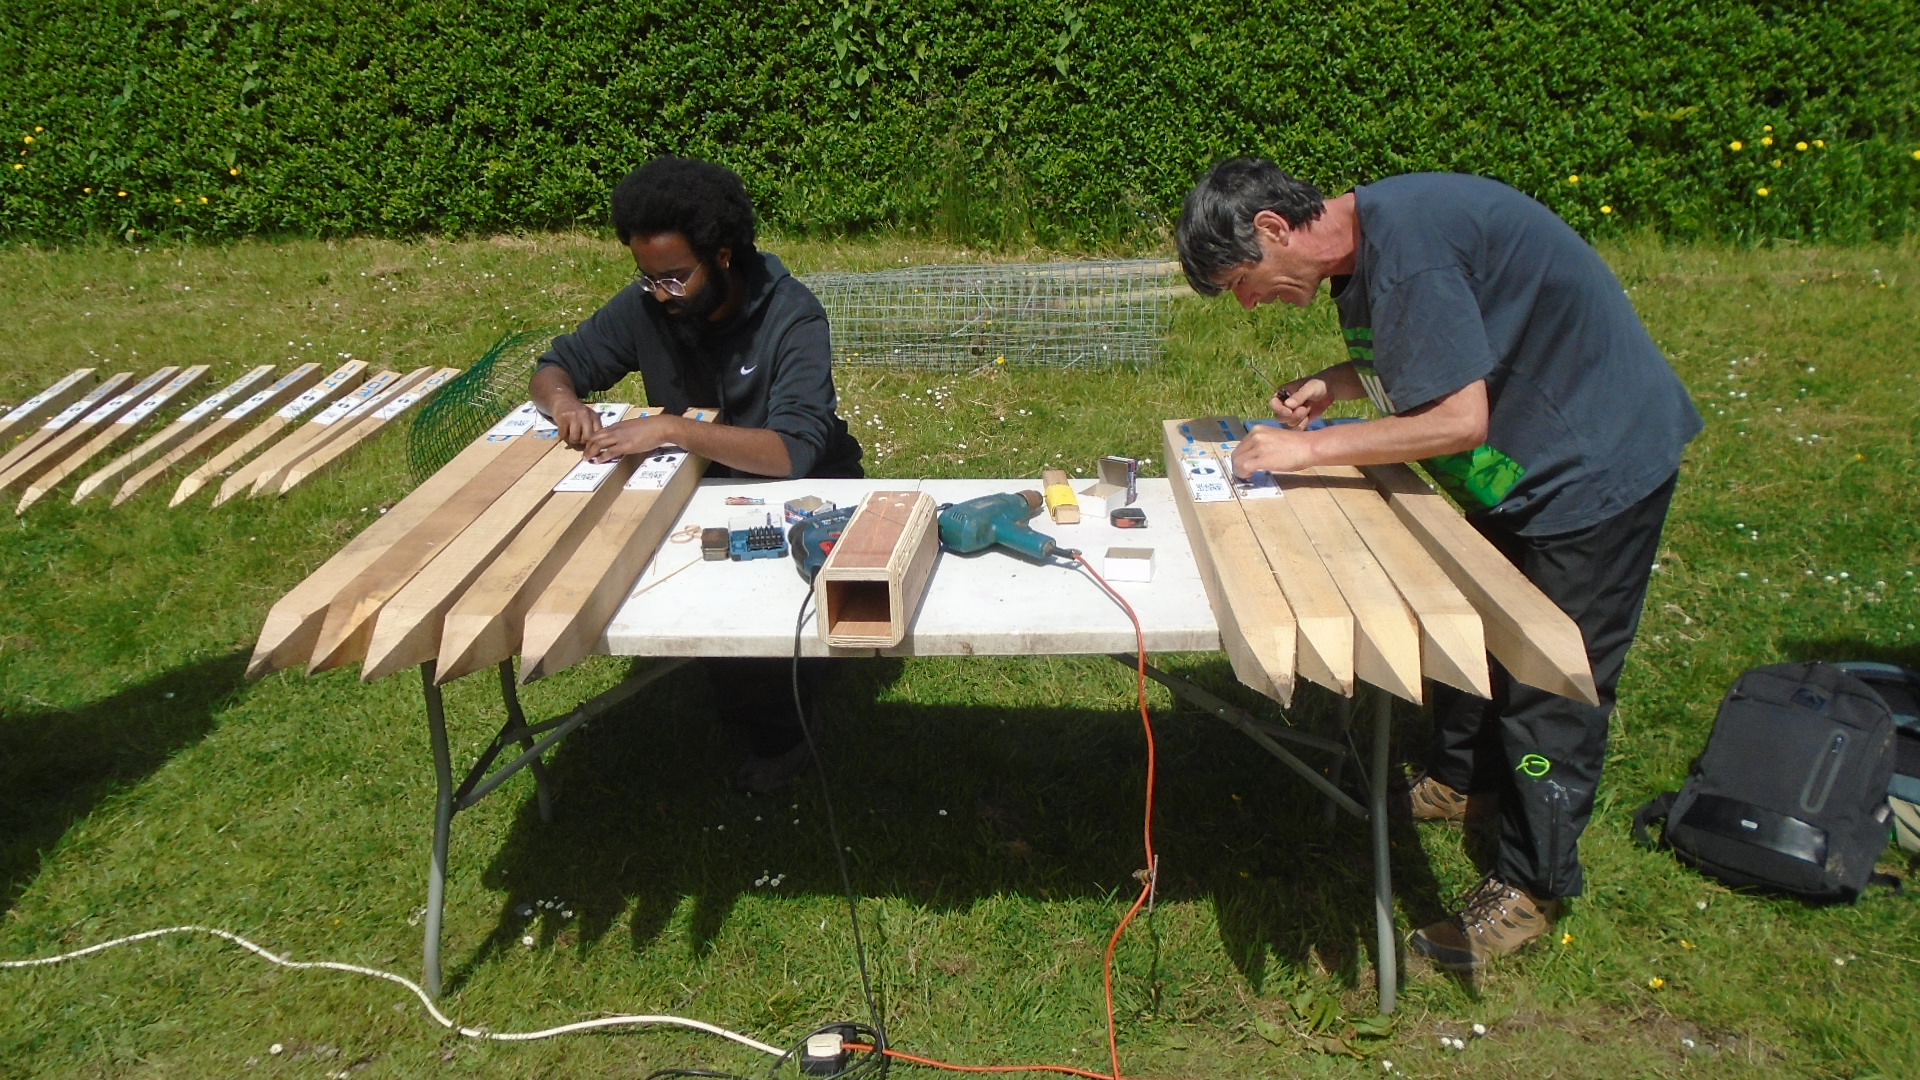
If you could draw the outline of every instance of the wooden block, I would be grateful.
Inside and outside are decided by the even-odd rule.
[[[96,382],[95,369],[88,367],[74,370],[39,393],[11,409],[0,420],[0,446],[6,438],[33,430],[33,426],[56,414],[85,394]]]
[[[563,670],[589,655],[692,494],[707,463],[705,459],[682,450],[663,450],[646,457],[568,562],[530,606],[524,625],[522,680],[523,684]],[[715,410],[696,409],[685,414],[691,419],[711,423]]]
[[[430,397],[441,387],[461,373],[461,368],[444,367],[424,379],[404,388],[402,392],[388,398],[383,405],[357,421],[349,428],[313,447],[307,455],[289,467],[279,484],[278,493],[284,495],[304,481],[366,442],[394,420],[420,402]]]
[[[177,367],[167,365],[133,386],[96,405],[54,435],[0,479],[0,490],[26,486],[70,456],[177,372]]]
[[[71,501],[77,504],[108,483],[118,479],[155,457],[163,457],[187,440],[227,401],[248,392],[273,373],[273,364],[257,366],[196,404],[162,430],[83,479],[77,487]]]
[[[921,600],[939,548],[934,499],[922,492],[879,491],[866,495],[814,578],[816,621],[821,640],[832,647],[891,648],[901,644]]]
[[[250,491],[267,478],[280,473],[301,456],[334,425],[345,421],[358,410],[390,390],[403,376],[394,370],[383,370],[374,374],[356,389],[337,400],[228,477],[217,491],[212,505],[218,506],[243,491]],[[417,369],[413,374],[417,375],[426,369]]]
[[[133,377],[132,372],[119,372],[94,387],[81,398],[71,403],[10,449],[0,456],[0,490],[5,490],[11,481],[11,473],[39,451],[45,445],[69,430],[83,416],[117,394]]]
[[[275,408],[304,391],[320,378],[320,366],[316,363],[305,363],[267,387],[254,393],[190,435],[158,459],[140,468],[124,481],[113,499],[116,506],[125,501],[172,467],[218,450],[239,435],[244,418],[256,411]]]
[[[1442,497],[1406,465],[1363,466],[1362,471],[1380,488],[1389,506],[1482,616],[1489,651],[1517,681],[1592,705],[1599,703],[1583,637],[1577,625],[1482,536]]]
[[[1044,469],[1042,475],[1045,503],[1052,521],[1059,525],[1075,524],[1079,523],[1079,510],[1077,501],[1063,469]]]
[[[439,651],[445,615],[454,602],[553,494],[556,487],[582,462],[580,453],[554,438],[548,451],[373,615],[371,635],[365,650],[362,678],[365,682],[434,659]],[[597,406],[604,424],[618,423],[626,417],[627,405]],[[617,462],[599,473],[599,484],[581,493],[591,496],[623,472]]]
[[[1379,562],[1414,615],[1420,631],[1421,670],[1425,677],[1488,699],[1492,694],[1483,622],[1477,611],[1390,509],[1376,487],[1356,468],[1342,466],[1306,470],[1316,477]]]
[[[241,436],[183,479],[170,500],[169,506],[178,506],[219,475],[270,443],[292,426],[299,416],[316,407],[323,406],[357,386],[367,366],[366,361],[350,360],[326,378],[265,418],[252,430]],[[244,403],[228,414],[229,419],[240,421],[263,407]]]
[[[150,422],[159,410],[198,381],[210,368],[202,363],[181,370],[161,388],[149,395],[103,429],[77,451],[46,472],[27,489],[16,508],[16,514],[22,513],[69,476],[83,469],[102,454]]]
[[[448,463],[390,509],[274,605],[270,611],[248,668],[248,676],[255,678],[280,669],[306,663],[312,655],[330,604],[345,586],[408,535],[515,443],[515,438],[497,439],[497,434],[519,430],[519,418],[512,416],[467,446]]]
[[[1163,426],[1166,463],[1172,490],[1232,668],[1239,682],[1285,705],[1290,703],[1294,685],[1300,628],[1247,518],[1234,500],[1225,469],[1207,444],[1189,437],[1199,421],[1167,420]],[[1340,692],[1351,693],[1351,674],[1346,687]]]
[[[527,612],[622,493],[642,457],[631,455],[621,458],[603,482],[592,491],[555,491],[447,610],[441,632],[439,655],[435,668],[436,682],[443,684],[482,668],[492,667],[520,651]],[[661,410],[649,407],[634,414],[653,415]]]

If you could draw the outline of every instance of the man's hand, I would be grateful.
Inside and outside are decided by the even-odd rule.
[[[553,410],[551,418],[558,428],[560,438],[568,447],[583,448],[591,437],[603,429],[603,424],[598,412],[590,406],[576,400],[569,404],[561,404]]]
[[[1272,472],[1293,472],[1316,464],[1310,449],[1311,438],[1303,432],[1261,424],[1252,427],[1233,452],[1232,465],[1235,476],[1244,479],[1261,470]],[[1281,395],[1276,395],[1277,403]]]
[[[630,454],[644,454],[662,446],[680,444],[680,426],[687,421],[678,416],[661,414],[640,417],[600,427],[584,440],[583,453],[585,460],[602,464]]]
[[[1284,384],[1276,392],[1269,404],[1275,416],[1281,423],[1302,430],[1313,420],[1318,418],[1336,399],[1334,392],[1326,379],[1315,375]]]

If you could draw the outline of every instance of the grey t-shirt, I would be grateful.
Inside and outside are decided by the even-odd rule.
[[[580,393],[606,391],[634,370],[642,374],[648,403],[678,414],[694,407],[719,407],[725,424],[775,431],[787,448],[795,477],[860,478],[862,449],[837,411],[837,395],[832,377],[829,325],[819,300],[772,255],[760,251],[746,268],[744,301],[739,312],[726,322],[703,327],[696,337],[679,331],[636,281],[616,295],[571,333],[555,338],[539,366],[560,366]],[[708,467],[707,476],[737,475],[716,463]]]
[[[1508,532],[1538,536],[1576,531],[1611,517],[1648,495],[1677,470],[1684,447],[1703,426],[1689,395],[1641,323],[1619,281],[1591,246],[1542,204],[1497,181],[1466,174],[1406,174],[1354,189],[1362,239],[1353,275],[1332,282],[1349,354],[1376,406],[1386,413],[1404,413],[1484,378],[1491,407],[1486,445],[1422,463],[1469,511]]]

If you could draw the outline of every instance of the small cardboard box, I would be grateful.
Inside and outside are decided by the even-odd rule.
[[[1149,582],[1153,579],[1154,553],[1152,548],[1124,547],[1107,548],[1104,559],[1102,574],[1108,581]]]

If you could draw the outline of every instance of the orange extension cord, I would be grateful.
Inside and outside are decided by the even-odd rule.
[[[1147,749],[1147,774],[1145,798],[1144,842],[1146,869],[1138,875],[1142,880],[1142,891],[1115,929],[1104,952],[1103,969],[1106,1017],[1112,1072],[1105,1074],[1069,1066],[1045,1064],[989,1066],[960,1065],[917,1056],[890,1048],[883,1051],[887,1057],[920,1065],[967,1073],[1054,1072],[1097,1080],[1127,1080],[1122,1073],[1118,1051],[1113,999],[1113,962],[1117,945],[1128,926],[1155,891],[1157,867],[1152,834],[1157,763],[1155,740],[1146,703],[1146,652],[1143,632],[1137,614],[1078,551],[1073,555],[1084,570],[1125,610],[1134,627],[1138,652],[1138,701]],[[845,1043],[848,1050],[871,1052],[872,1044]]]

